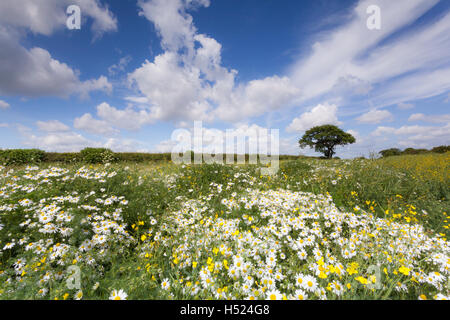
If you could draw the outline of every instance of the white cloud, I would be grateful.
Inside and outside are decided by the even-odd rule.
[[[389,122],[393,121],[393,116],[389,111],[385,110],[372,110],[357,118],[356,120],[362,123],[377,124],[383,122]]]
[[[0,109],[8,109],[10,106],[10,104],[2,100],[0,100]]]
[[[9,124],[7,123],[0,123],[0,128],[8,128],[9,126]]]
[[[102,147],[109,148],[116,152],[146,152],[148,151],[143,143],[139,141],[131,139],[116,138],[112,138],[97,140],[92,140],[88,139],[82,135],[71,131],[48,132],[41,135],[35,134],[32,129],[21,124],[17,124],[16,127],[23,139],[22,144],[25,146],[32,148],[37,148],[51,152],[77,152],[87,147]]]
[[[274,129],[270,130],[259,126],[255,124],[240,124],[231,129],[223,130],[213,128],[199,127],[183,129],[183,140],[168,140],[162,141],[154,148],[159,152],[183,152],[191,150],[198,153],[221,154],[243,154],[247,153],[254,154],[280,154],[280,144],[286,140],[280,139],[278,131]],[[227,140],[227,135],[234,138],[232,142]],[[200,142],[196,143],[196,136]],[[288,144],[284,143],[283,148]]]
[[[253,80],[244,85],[239,86],[233,90],[225,90],[221,91],[221,83],[218,83],[213,96],[218,105],[214,113],[218,117],[223,120],[232,121],[255,116],[259,116],[271,111],[277,110],[292,104],[295,99],[298,95],[300,91],[291,83],[290,78],[274,76],[258,80]]]
[[[291,75],[293,83],[302,89],[302,96],[305,100],[327,94],[340,87],[343,80],[348,87],[355,86],[356,93],[347,92],[347,97],[372,90],[371,97],[379,107],[439,94],[449,86],[448,75],[443,72],[432,74],[433,71],[444,67],[449,64],[450,32],[450,14],[445,15],[437,22],[420,26],[391,39],[389,37],[416,20],[436,4],[439,0],[418,0],[414,1],[404,0],[395,1],[387,0],[363,0],[358,3],[347,22],[336,29],[324,32],[312,48],[312,53],[292,66]],[[373,4],[380,5],[382,14],[382,30],[371,31],[366,28],[366,8]],[[389,97],[384,90],[390,87],[389,81],[399,78],[398,85],[403,91],[395,97],[396,90],[389,90]],[[361,85],[368,90],[358,89]],[[421,77],[426,75],[427,81]],[[413,76],[415,80],[408,80]],[[353,81],[344,81],[349,78]],[[372,89],[376,85],[377,90]]]
[[[285,131],[290,132],[300,132],[305,131],[313,127],[328,124],[332,124],[339,125],[342,123],[338,120],[337,113],[338,107],[333,104],[324,103],[326,104],[320,104],[313,108],[311,111],[303,113],[300,117],[294,119]]]
[[[47,50],[37,47],[26,49],[21,43],[21,39],[25,37],[28,32],[49,36],[59,30],[67,28],[66,23],[67,17],[66,10],[69,5],[80,5],[82,16],[82,23],[86,23],[86,17],[92,20],[91,28],[95,38],[100,37],[103,33],[117,30],[117,21],[108,8],[97,0],[47,0],[43,1],[27,0],[21,0],[19,5],[16,0],[1,0],[0,5],[0,94],[7,95],[20,95],[28,97],[51,96],[61,96],[66,97],[73,94],[79,94],[85,98],[90,91],[99,90],[111,92],[112,86],[105,77],[83,81],[79,81],[79,71],[71,68],[66,64],[55,59]]]
[[[446,145],[450,143],[450,123],[448,123],[443,126],[403,126],[399,128],[387,127],[379,127],[374,131],[372,132],[372,136],[383,136],[385,137],[391,135],[398,136],[400,139],[399,144],[403,146],[413,147],[428,148],[440,145]]]
[[[130,80],[136,83],[137,87],[147,98],[151,106],[152,117],[161,120],[173,120],[187,119],[205,120],[209,105],[205,100],[201,79],[199,70],[195,68],[183,67],[179,65],[179,57],[174,53],[170,52],[166,52],[156,57],[154,63],[147,61],[130,75]]]
[[[68,126],[57,120],[51,120],[49,121],[37,121],[36,124],[38,128],[40,131],[51,132],[66,132],[71,130]]]
[[[387,134],[391,134],[395,133],[396,129],[391,127],[388,127],[380,126],[370,134],[373,136],[383,136]]]
[[[97,90],[111,91],[112,87],[106,78],[102,76],[98,79],[94,79],[83,82],[79,80],[77,73],[66,64],[54,59],[47,50],[36,47],[28,50],[20,45],[14,35],[10,33],[4,28],[0,27],[0,94],[7,95],[21,95],[30,97],[45,96],[67,96],[76,93],[86,96],[90,91]]]
[[[209,6],[209,0],[153,0],[147,1],[139,0],[138,4],[141,9],[140,14],[146,17],[149,21],[153,22],[162,39],[163,48],[169,51],[176,52],[185,47],[186,47],[191,54],[194,48],[193,44],[193,40],[196,33],[196,29],[193,24],[192,16],[186,13],[186,10],[193,6]]]
[[[132,57],[128,55],[120,59],[118,63],[113,65],[108,68],[108,71],[109,75],[115,75],[119,73],[120,72],[124,72],[127,65],[131,62],[132,58]]]
[[[119,129],[123,129],[133,131],[135,131],[146,125],[154,123],[155,119],[150,112],[144,109],[137,109],[130,106],[124,109],[118,109],[105,102],[103,102],[96,107],[96,114],[99,119],[95,119],[89,112],[74,120],[74,128],[90,133],[99,135],[108,136],[119,133]]]
[[[149,112],[145,110],[136,110],[132,108],[128,108],[121,110],[114,107],[106,103],[102,103],[97,106],[97,115],[102,119],[115,127],[123,129],[132,130],[137,130],[143,126],[154,122],[154,120]]]
[[[450,114],[438,115],[426,115],[421,113],[417,113],[412,115],[411,115],[408,120],[409,121],[420,121],[434,123],[450,123]]]
[[[66,23],[67,17],[66,10],[69,5],[76,5],[80,6],[82,17],[88,17],[93,20],[92,27],[95,37],[99,37],[105,32],[117,31],[117,20],[106,6],[102,6],[98,0],[47,0],[43,1],[29,0],[20,0],[20,4],[15,0],[2,0],[0,3],[0,25],[16,28],[21,28],[28,29],[34,33],[41,34],[48,36],[60,29],[66,28]]]
[[[87,113],[81,117],[74,120],[74,128],[77,129],[82,130],[86,132],[98,135],[103,135],[108,136],[113,134],[118,133],[118,130],[114,129],[107,121],[94,119],[91,114]]]
[[[405,110],[413,109],[415,107],[414,104],[401,102],[397,105],[398,109]]]
[[[165,52],[156,57],[153,62],[145,61],[142,66],[129,75],[129,79],[148,100],[152,119],[159,120],[185,122],[195,120],[212,121],[216,119],[231,121],[258,116],[270,111],[281,108],[291,103],[298,94],[299,90],[291,83],[289,78],[274,76],[256,80],[237,85],[235,79],[238,71],[225,69],[222,65],[221,56],[222,46],[214,39],[203,34],[198,34],[191,16],[186,11],[193,6],[208,6],[210,1],[163,0],[138,1],[143,15],[154,24],[161,38],[161,42]]]
[[[164,53],[156,57],[152,62],[148,61],[129,75],[129,79],[148,100],[151,115],[154,119],[167,121],[216,120],[235,121],[262,115],[272,111],[291,106],[297,106],[306,100],[326,94],[348,97],[369,94],[377,107],[398,103],[404,107],[403,102],[439,94],[449,86],[445,66],[449,61],[448,49],[450,45],[450,19],[446,16],[431,24],[426,24],[391,39],[390,37],[415,21],[436,4],[439,0],[394,1],[380,0],[374,2],[382,8],[382,29],[375,32],[367,29],[366,24],[367,17],[366,9],[369,5],[374,4],[373,0],[360,0],[349,17],[340,27],[324,32],[312,48],[312,53],[294,64],[287,76],[272,76],[243,83],[236,83],[237,70],[223,68],[221,60],[222,46],[214,39],[198,32],[194,25],[192,16],[186,12],[193,6],[209,6],[209,1],[192,0],[140,0],[141,14],[154,24],[160,36]],[[424,78],[431,80],[429,84],[419,80]],[[389,88],[391,81],[396,90]]]
[[[115,152],[149,152],[149,150],[142,142],[132,139],[110,138],[105,142],[103,143],[102,147],[108,148]]]
[[[155,152],[162,153],[171,153],[177,145],[177,142],[172,140],[166,140],[159,142],[155,147]]]
[[[141,97],[129,96],[127,97],[124,98],[124,99],[133,103],[140,104],[146,104],[150,101],[145,97]]]
[[[388,85],[378,92],[374,98],[376,104],[381,107],[387,106],[400,103],[406,100],[415,100],[428,98],[442,94],[450,90],[450,81],[446,80],[450,78],[450,67],[444,67],[438,70],[418,72],[406,77],[402,77],[391,82]]]
[[[79,134],[71,132],[62,132],[60,133],[52,133],[45,135],[41,136],[37,136],[33,134],[27,135],[23,141],[24,146],[25,145],[33,148],[37,148],[52,152],[75,152],[89,146],[98,146],[98,143],[89,140]]]
[[[52,132],[48,132],[42,135],[38,135],[34,134],[32,129],[21,124],[16,124],[16,128],[21,136],[22,138],[22,144],[27,147],[40,149],[51,152],[76,152],[86,147],[91,146],[95,147],[99,146],[99,142],[91,141],[81,135],[70,131]]]

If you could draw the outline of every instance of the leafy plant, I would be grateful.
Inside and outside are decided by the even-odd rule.
[[[117,159],[112,151],[108,149],[104,148],[86,148],[80,151],[82,160],[88,163],[93,164],[108,163],[116,161]]]

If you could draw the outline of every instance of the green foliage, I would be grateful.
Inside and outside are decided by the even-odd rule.
[[[450,146],[439,146],[434,148],[430,151],[434,153],[439,153],[444,154],[442,153],[450,152]]]
[[[114,154],[111,150],[104,148],[86,148],[82,150],[81,149],[80,155],[81,153],[81,159],[86,162],[92,164],[109,163],[113,162],[117,160]]]
[[[438,153],[443,154],[447,152],[450,152],[450,146],[437,146],[439,147],[435,147],[430,150],[425,149],[421,149],[407,148],[403,151],[397,148],[394,148],[383,150],[379,152],[382,156],[384,158],[393,156],[406,155],[415,155],[433,153]]]
[[[402,154],[402,151],[400,149],[396,148],[393,148],[389,149],[383,150],[379,152],[382,156],[383,157],[397,156]]]
[[[157,154],[149,153],[115,153],[115,155],[118,161],[126,161],[138,163],[140,162],[161,161],[171,161],[171,154],[169,153],[155,153]]]
[[[430,152],[426,149],[422,149],[406,148],[402,153],[402,154],[407,155],[413,155],[429,153]]]
[[[45,152],[41,150],[35,149],[11,149],[9,150],[0,150],[0,164],[7,165],[30,164],[35,164],[44,161],[45,157]]]
[[[304,135],[299,142],[300,147],[303,148],[307,147],[314,148],[316,152],[323,153],[327,159],[331,159],[335,153],[335,147],[341,145],[353,144],[357,140],[350,134],[345,132],[336,126],[332,125],[315,126],[307,131],[306,131]]]
[[[79,153],[60,153],[46,152],[44,161],[47,162],[54,163],[52,162],[61,163],[67,163],[65,164],[73,163],[81,161],[81,154]]]

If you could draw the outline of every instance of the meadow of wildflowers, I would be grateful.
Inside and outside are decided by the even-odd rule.
[[[449,185],[449,154],[396,157],[386,160],[303,160],[282,162],[279,172],[273,176],[263,176],[259,166],[206,165],[180,166],[165,164],[48,165],[0,166],[0,299],[329,299],[449,299],[450,245],[448,241]]]

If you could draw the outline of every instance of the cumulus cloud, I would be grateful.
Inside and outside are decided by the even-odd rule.
[[[310,54],[296,62],[285,76],[272,76],[243,83],[236,83],[237,70],[222,67],[221,54],[222,46],[214,39],[198,32],[188,11],[194,7],[208,6],[210,1],[190,0],[140,0],[138,4],[141,10],[140,14],[153,23],[160,37],[164,52],[151,61],[145,61],[140,68],[129,74],[129,80],[147,100],[152,118],[166,121],[183,119],[187,121],[196,120],[212,121],[217,120],[233,121],[259,116],[282,108],[301,105],[305,101],[326,94],[349,97],[370,94],[376,106],[381,107],[397,103],[406,108],[404,102],[440,94],[449,87],[446,67],[450,60],[449,54],[443,54],[450,46],[450,20],[448,15],[392,39],[391,36],[417,20],[435,5],[439,0],[396,1],[384,0],[360,0],[343,24],[329,31],[322,32],[313,46]],[[383,27],[375,32],[366,28],[367,6],[378,4],[382,8]]]
[[[129,76],[131,80],[135,82],[138,88],[147,98],[151,105],[152,115],[155,119],[164,120],[169,120],[173,119],[177,120],[186,118],[191,119],[205,120],[205,115],[210,107],[206,100],[202,91],[203,88],[199,70],[195,68],[183,67],[179,65],[179,59],[178,55],[172,52],[167,52],[156,57],[154,62],[147,61]]]
[[[25,128],[22,128],[21,131],[24,138],[22,143],[26,146],[33,148],[38,148],[46,151],[53,152],[75,152],[89,146],[99,146],[98,142],[91,141],[87,139],[81,135],[73,132],[60,132],[50,133],[43,135],[36,135],[31,132]]]
[[[51,132],[66,132],[71,130],[68,126],[57,120],[51,120],[49,121],[37,121],[36,124],[38,128],[40,131]]]
[[[74,120],[74,128],[80,130],[93,134],[109,136],[119,132],[118,130],[113,128],[107,121],[94,119],[91,114],[88,113]]]
[[[78,5],[82,13],[82,17],[89,17],[93,22],[91,28],[97,38],[105,32],[117,31],[117,20],[107,7],[103,5],[97,0],[47,0],[43,1],[29,0],[20,0],[20,4],[15,0],[2,0],[0,3],[0,25],[29,30],[34,33],[48,36],[52,34],[57,30],[65,28],[67,17],[66,10],[69,5]]]
[[[377,124],[383,122],[389,122],[393,121],[393,114],[386,110],[372,110],[357,118],[356,120],[362,123]]]
[[[121,132],[117,129],[123,129],[133,131],[137,130],[146,125],[154,123],[155,119],[149,111],[144,109],[137,109],[130,106],[124,109],[119,109],[104,102],[96,106],[96,114],[99,119],[95,119],[89,112],[74,120],[74,127],[76,128],[93,134],[109,136]]]
[[[338,119],[337,115],[338,107],[333,104],[324,103],[326,104],[320,104],[315,107],[309,111],[304,113],[299,117],[294,119],[286,129],[287,132],[300,132],[305,131],[313,127],[327,124],[331,124],[340,125],[341,123]]]
[[[125,152],[130,151],[147,152],[145,144],[139,141],[132,139],[114,138],[110,138],[98,140],[92,140],[87,138],[81,134],[68,130],[61,130],[64,129],[61,125],[53,121],[54,128],[51,130],[47,130],[42,134],[37,134],[30,128],[21,124],[15,126],[22,138],[22,144],[27,147],[40,149],[51,152],[77,152],[87,147],[102,147],[109,148],[116,152]],[[47,124],[53,122],[49,121]]]
[[[192,16],[186,12],[194,6],[208,6],[210,1],[192,0],[150,0],[148,1],[139,1],[142,15],[155,25],[157,31],[161,37],[161,42],[164,52],[151,61],[146,60],[141,67],[129,74],[129,79],[148,101],[152,118],[156,120],[173,121],[190,121],[195,120],[212,121],[216,119],[230,121],[262,115],[267,112],[284,107],[293,101],[300,91],[291,83],[289,78],[274,76],[254,80],[247,83],[237,84],[235,79],[238,71],[222,67],[221,54],[222,46],[214,39],[203,34],[199,34],[193,23]]]
[[[174,132],[170,140],[165,140],[159,143],[155,149],[159,152],[184,152],[192,150],[197,153],[218,154],[260,154],[267,155],[271,154],[275,155],[280,154],[280,142],[278,130],[274,129],[270,130],[254,124],[240,124],[230,129],[224,130],[199,126],[197,122],[193,128],[179,129]]]
[[[49,36],[58,30],[66,28],[66,8],[70,5],[79,5],[82,12],[82,17],[89,17],[92,21],[92,29],[95,38],[101,36],[104,32],[115,31],[117,27],[117,21],[110,11],[97,0],[49,0],[37,2],[33,0],[21,0],[19,5],[16,0],[2,0],[0,4],[0,94],[7,95],[19,95],[28,97],[55,96],[66,97],[76,93],[86,98],[90,91],[99,90],[111,92],[112,86],[104,76],[82,82],[79,78],[79,71],[73,69],[65,63],[54,59],[48,51],[39,47],[25,48],[21,43],[21,39],[25,37],[28,32]]]
[[[141,9],[140,15],[145,16],[149,21],[153,22],[162,40],[162,44],[165,49],[172,52],[176,52],[184,48],[188,49],[189,53],[192,53],[194,46],[194,37],[197,31],[194,25],[192,16],[187,13],[187,9],[197,6],[201,6],[208,7],[210,3],[209,0],[153,0],[147,1],[139,0],[138,4]]]
[[[10,104],[5,101],[1,100],[0,101],[0,109],[8,109],[10,106]]]
[[[131,130],[136,130],[147,124],[153,123],[154,120],[149,112],[145,110],[136,110],[132,108],[120,109],[111,106],[107,103],[103,103],[97,106],[97,115],[102,119],[106,121],[117,128]]]
[[[134,139],[112,138],[108,138],[102,145],[103,147],[108,148],[115,152],[148,152],[150,151],[148,147],[143,143]]]
[[[399,128],[381,126],[371,133],[372,136],[387,136],[391,135],[396,136],[400,139],[399,144],[403,146],[427,148],[450,143],[450,123],[448,123],[443,126],[420,126],[416,125],[412,126],[403,126]]]
[[[108,80],[103,76],[97,79],[93,79],[85,81],[80,81],[78,77],[77,72],[64,63],[54,59],[47,50],[37,47],[27,49],[20,45],[15,36],[0,25],[0,94],[5,95],[21,95],[29,97],[50,96],[67,96],[76,93],[86,96],[90,91],[97,90],[111,91],[112,87]]]

